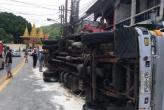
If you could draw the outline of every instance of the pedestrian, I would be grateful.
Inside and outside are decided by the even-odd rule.
[[[40,50],[38,46],[36,49],[37,56],[40,56],[39,55],[39,50]],[[38,58],[40,57],[36,57]]]
[[[5,46],[4,49],[4,56],[6,56],[7,52],[9,49],[9,47]]]
[[[33,50],[32,56],[33,58],[33,68],[35,68],[37,63],[37,52],[35,47]]]
[[[19,48],[19,53],[21,50],[19,46]]]
[[[25,57],[25,63],[28,63],[28,52],[29,51],[25,50],[24,59]]]
[[[44,63],[45,56],[43,51],[39,51],[39,57],[38,55],[39,65],[39,71],[42,72],[42,68]]]
[[[12,62],[12,50],[10,48],[9,50],[6,54],[5,62],[6,66],[7,76],[7,78],[13,77],[12,72],[11,74]]]

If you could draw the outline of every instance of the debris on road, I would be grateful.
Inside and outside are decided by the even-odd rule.
[[[42,73],[40,73],[38,68],[34,68],[36,69],[33,69],[33,75],[30,76],[30,78],[34,78],[36,81],[32,84],[37,85],[38,85],[42,88],[37,88],[36,87],[35,92],[51,92],[50,95],[50,100],[55,106],[59,105],[63,107],[62,108],[64,110],[81,110],[84,103],[85,103],[84,99],[83,99],[80,97],[75,95],[70,92],[69,91],[69,90],[63,87],[62,84],[58,83],[45,83],[43,80],[43,78]],[[57,107],[56,106],[57,110],[61,110],[61,108],[62,107]]]

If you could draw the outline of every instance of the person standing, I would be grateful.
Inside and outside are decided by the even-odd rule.
[[[4,56],[6,56],[7,52],[9,49],[6,45],[4,48]]]
[[[33,68],[35,68],[37,63],[37,52],[35,47],[32,54],[33,58]]]
[[[39,51],[39,57],[38,55],[39,65],[39,71],[42,72],[43,63],[44,63],[45,56],[43,51]]]
[[[12,50],[10,48],[6,55],[5,61],[7,74],[7,78],[13,77],[12,72],[11,74],[12,61]]]
[[[26,63],[28,63],[28,52],[29,51],[25,50],[25,56],[24,54],[25,62]]]
[[[36,49],[37,56],[38,56],[39,56],[39,52],[40,50],[38,45]],[[38,57],[36,57],[38,58],[40,57]]]

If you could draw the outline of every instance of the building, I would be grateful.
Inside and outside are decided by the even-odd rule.
[[[35,26],[35,24],[33,24],[33,25],[30,33],[28,29],[26,26],[23,36],[20,37],[23,39],[24,43],[29,45],[40,44],[41,43],[41,39],[48,39],[48,35],[43,33],[42,29],[37,29]]]
[[[109,28],[114,27],[119,27],[124,25],[128,26],[132,26],[138,24],[145,24],[154,22],[158,22],[162,20],[163,20],[164,1],[164,0],[97,0],[97,2],[86,11],[86,15],[83,17],[88,17],[89,15],[94,14],[94,19],[97,20],[97,18],[102,17],[104,17],[106,20]]]

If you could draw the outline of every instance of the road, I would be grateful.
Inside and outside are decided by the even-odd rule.
[[[30,57],[28,65],[26,62],[26,65],[22,59],[23,58],[15,58],[14,61],[14,69],[13,67],[14,78],[10,79],[6,79],[2,82],[0,84],[0,110],[81,110],[84,103],[84,100],[78,96],[76,96],[72,94],[60,84],[58,83],[47,83],[43,82],[42,77],[42,73],[38,72],[38,68],[33,69],[32,66],[32,60]],[[2,76],[1,79],[3,78]]]
[[[13,68],[15,68],[17,64],[21,61],[22,58],[18,57],[13,57],[13,66],[12,64]],[[1,80],[3,76],[6,75],[6,70],[4,69],[2,70],[0,70],[0,78]]]

